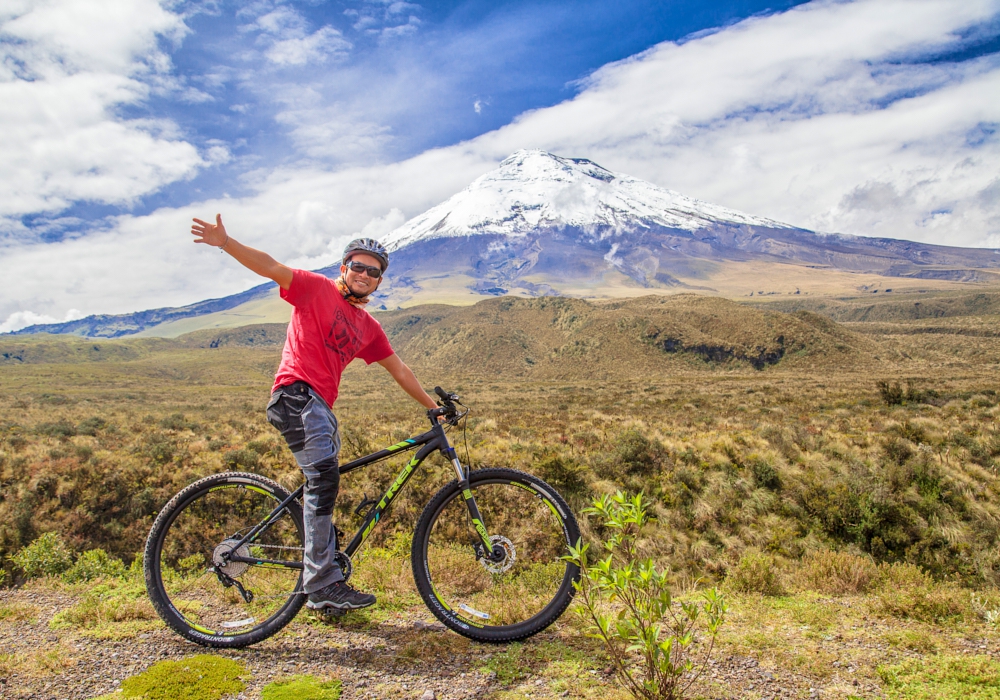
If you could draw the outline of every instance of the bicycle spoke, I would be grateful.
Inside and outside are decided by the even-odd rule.
[[[477,546],[477,537],[469,522],[468,511],[463,498],[457,493],[443,506],[430,531],[426,548],[426,564],[435,595],[462,620],[472,626],[485,628],[517,625],[538,616],[558,596],[566,578],[567,564],[560,559],[567,552],[567,537],[561,520],[541,496],[518,485],[504,481],[472,485],[475,499],[494,543],[504,550],[502,561],[490,561]]]
[[[225,475],[220,475],[218,485],[207,485],[179,503],[157,532],[158,576],[161,585],[153,590],[167,602],[166,618],[174,627],[188,628],[201,635],[232,637],[263,629],[286,609],[290,600],[299,596],[300,569],[269,563],[259,565],[248,561],[233,561],[227,557],[234,554],[244,559],[267,559],[300,562],[302,553],[301,526],[285,512],[257,535],[258,539],[236,547],[244,536],[267,517],[278,503],[275,495],[262,488],[234,479],[227,484]]]

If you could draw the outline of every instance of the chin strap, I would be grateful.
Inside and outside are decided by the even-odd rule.
[[[362,307],[370,301],[370,296],[365,296],[359,297],[352,291],[351,291],[343,277],[339,277],[334,280],[334,282],[338,290],[347,303],[357,307]]]

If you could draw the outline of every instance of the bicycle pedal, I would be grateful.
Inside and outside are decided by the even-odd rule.
[[[342,609],[329,607],[318,610],[313,610],[314,614],[322,621],[327,623],[331,623],[344,616],[349,611]]]

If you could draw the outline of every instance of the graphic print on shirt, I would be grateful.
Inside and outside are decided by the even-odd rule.
[[[325,340],[325,346],[339,355],[344,366],[350,362],[361,348],[362,342],[358,330],[348,319],[341,309],[336,309],[334,321]]]

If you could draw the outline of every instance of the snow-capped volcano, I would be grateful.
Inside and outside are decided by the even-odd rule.
[[[519,150],[501,162],[498,168],[480,177],[459,193],[409,221],[386,236],[382,241],[393,251],[415,242],[434,238],[488,234],[522,236],[546,229],[574,228],[584,230],[599,230],[605,235],[655,227],[693,231],[720,224],[745,225],[775,229],[793,228],[785,224],[696,200],[630,176],[610,171],[586,159],[565,158],[539,150]]]

